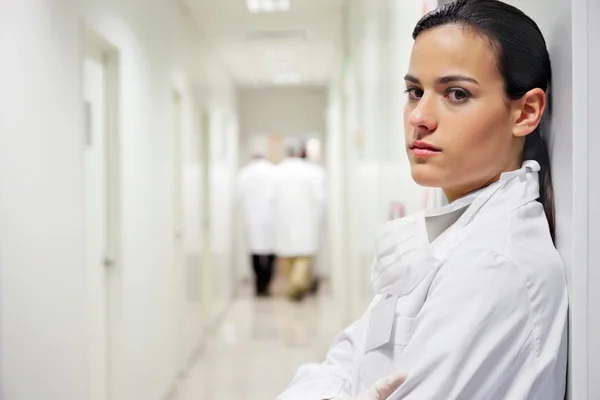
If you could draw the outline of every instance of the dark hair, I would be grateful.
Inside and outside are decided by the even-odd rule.
[[[551,77],[551,65],[549,55],[543,35],[535,22],[520,10],[498,0],[457,0],[432,11],[425,15],[417,24],[413,32],[413,40],[423,32],[436,27],[453,24],[462,26],[488,39],[497,59],[497,67],[504,80],[506,96],[512,100],[518,99],[534,88],[540,88],[546,92],[549,88]],[[541,128],[539,125],[533,132],[527,135],[522,156],[524,160],[529,159],[535,160],[542,166],[539,174],[540,196],[538,200],[543,206],[548,222],[553,242],[555,238],[555,217],[553,189],[549,155],[546,143],[541,133]]]

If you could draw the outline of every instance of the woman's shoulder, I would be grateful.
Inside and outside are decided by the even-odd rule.
[[[562,260],[553,243],[542,205],[537,202],[531,202],[504,215],[499,215],[479,220],[475,219],[465,232],[457,247],[457,254],[468,252],[472,254],[487,253],[488,258],[492,257],[498,264],[514,270],[521,277],[520,281],[530,289],[535,287],[548,289],[541,292],[553,292],[566,290],[566,276]]]
[[[475,247],[495,252],[512,260],[519,265],[525,256],[525,261],[549,261],[562,264],[551,237],[548,223],[542,205],[536,200],[503,214],[488,214],[479,218],[475,218],[464,230],[457,245],[466,249]]]

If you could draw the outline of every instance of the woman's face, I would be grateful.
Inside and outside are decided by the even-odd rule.
[[[458,25],[447,25],[423,32],[416,39],[412,52],[408,74],[405,79],[408,96],[404,112],[404,123],[408,156],[410,161],[413,179],[422,186],[441,187],[451,201],[497,180],[500,174],[520,167],[519,147],[523,144],[512,133],[514,115],[504,93],[504,82],[496,67],[495,55],[488,40]]]

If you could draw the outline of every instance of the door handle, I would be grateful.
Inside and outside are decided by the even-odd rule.
[[[103,261],[103,265],[107,268],[113,267],[116,263],[117,262],[115,258],[109,256],[105,256]]]

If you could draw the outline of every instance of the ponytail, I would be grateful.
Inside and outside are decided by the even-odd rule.
[[[535,130],[526,137],[523,154],[523,160],[535,160],[540,164],[541,168],[539,174],[539,178],[540,196],[538,200],[542,205],[545,212],[553,242],[555,242],[555,218],[554,195],[551,171],[550,159],[547,145],[541,134],[539,125]]]

